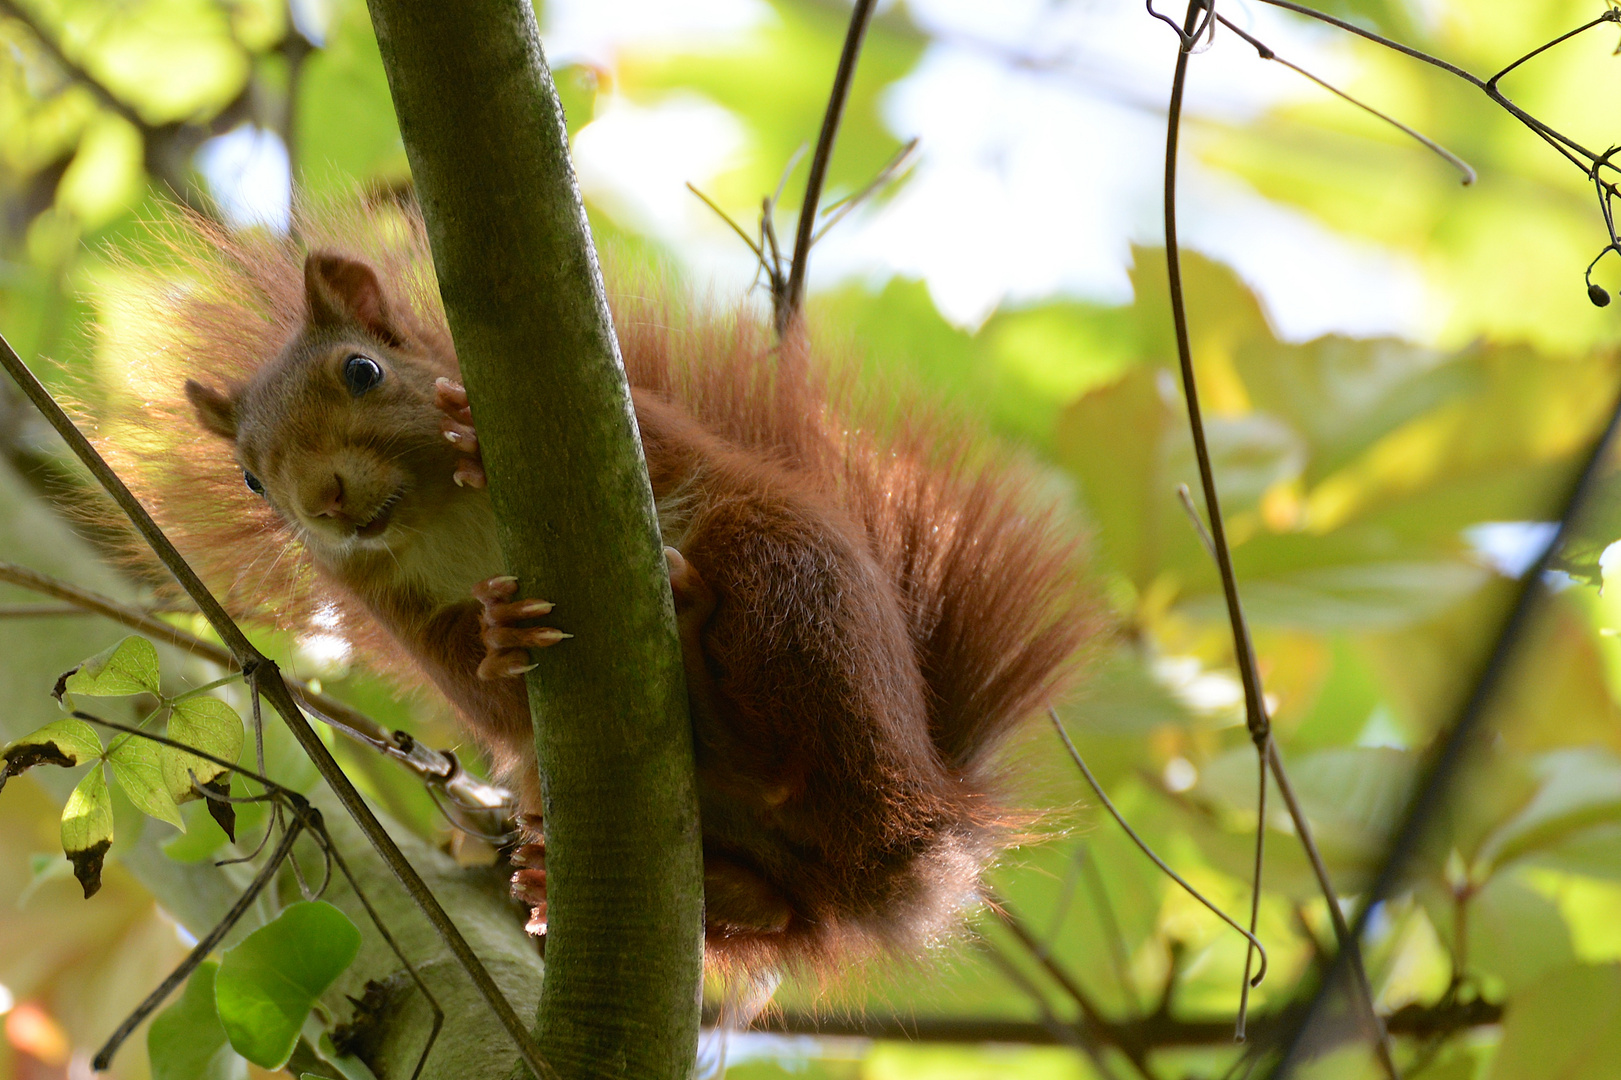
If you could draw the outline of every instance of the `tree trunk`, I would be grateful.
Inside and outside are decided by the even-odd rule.
[[[567,136],[529,2],[517,0],[460,5],[370,0],[370,8],[432,247],[445,306],[475,412],[504,553],[524,595],[554,601],[553,624],[575,637],[538,654],[528,683],[545,804],[550,930],[537,1038],[560,1077],[682,1077],[692,1069],[698,1029],[702,947],[701,857],[684,682],[664,559],[645,464],[588,227],[568,156]]]

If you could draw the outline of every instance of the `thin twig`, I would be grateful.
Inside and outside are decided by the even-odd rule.
[[[37,618],[43,617],[82,616],[90,613],[80,608],[68,605],[28,604],[0,605],[0,619],[9,620]]]
[[[1048,713],[1058,734],[1074,762],[1105,808],[1141,851],[1158,867],[1189,894],[1244,937],[1261,957],[1260,967],[1249,985],[1259,985],[1264,979],[1267,968],[1266,950],[1252,933],[1246,930],[1190,884],[1165,862],[1136,832],[1114,805],[1087,765],[1064,727],[1055,710],[1049,708]]]
[[[390,837],[304,717],[277,666],[255,648],[121,480],[4,339],[0,335],[0,363],[108,494],[113,498],[222,639],[253,688],[270,701],[348,813],[459,962],[537,1076],[551,1076],[529,1031],[430,889]]]
[[[779,337],[801,315],[808,261],[820,198],[838,129],[849,94],[860,49],[875,6],[875,0],[856,0],[809,172],[805,194],[800,208],[792,260],[784,303],[775,314]]]
[[[1096,1029],[1108,1026],[1107,1018],[1073,976],[1046,951],[1005,903],[991,895],[988,900],[992,909],[1031,956],[1076,1005],[1081,1014],[1082,1026],[1087,1029]],[[1156,1080],[1148,1065],[1145,1048],[1121,1042],[1116,1044],[1145,1080]]]
[[[850,213],[882,187],[893,179],[908,165],[921,141],[917,136],[905,143],[880,170],[869,183],[856,192],[827,207],[827,216],[811,238],[810,242],[812,247]]]
[[[1270,47],[1222,16],[1217,15],[1219,22],[1256,49],[1261,59],[1275,62],[1293,71],[1344,100],[1403,132],[1445,160],[1461,173],[1463,186],[1471,186],[1478,178],[1476,171],[1462,159],[1433,140],[1398,120],[1330,83],[1304,68],[1280,56]]]
[[[1251,901],[1249,932],[1252,937],[1257,934],[1259,909],[1263,876],[1266,830],[1266,808],[1268,785],[1268,762],[1272,742],[1268,737],[1267,751],[1258,756],[1258,787],[1255,849],[1251,882]],[[1240,1002],[1235,1028],[1235,1041],[1243,1042],[1246,1038],[1250,990],[1250,975],[1254,952],[1252,947],[1246,946],[1244,975],[1241,984]]]
[[[759,246],[736,221],[711,199],[691,182],[687,182],[685,186],[729,226],[733,229],[759,260],[763,257],[762,252]]]
[[[1290,0],[1261,0],[1261,2],[1314,19],[1437,68],[1465,81],[1488,95],[1492,100],[1587,174],[1591,175],[1591,164],[1601,157],[1553,129],[1509,100],[1489,81],[1424,51],[1383,36],[1366,28]],[[1611,8],[1600,16],[1561,38],[1563,40],[1607,22],[1612,23],[1621,21],[1621,9]],[[1500,76],[1530,57],[1523,57],[1496,77]],[[1587,157],[1585,164],[1580,157]]]
[[[1116,1076],[1090,1028],[1084,1022],[1079,1025],[1066,1024],[1054,1014],[1045,996],[1018,967],[990,942],[981,941],[981,951],[1004,976],[1035,1003],[1042,1015],[1042,1024],[1055,1038],[1087,1055],[1099,1075],[1105,1080],[1116,1080]]]
[[[1249,629],[1242,608],[1203,423],[1192,356],[1177,236],[1177,166],[1182,107],[1192,46],[1199,36],[1200,16],[1215,16],[1209,0],[1189,0],[1179,44],[1168,109],[1163,188],[1165,243],[1170,296],[1185,403],[1204,496],[1211,543],[1220,576],[1245,697],[1247,726],[1258,753],[1267,757],[1325,897],[1331,909],[1338,909],[1338,895],[1316,850],[1309,821],[1302,812],[1290,788],[1270,736],[1270,724]],[[1359,1002],[1384,1072],[1393,1080],[1400,1076],[1370,997]],[[1341,950],[1360,970],[1360,955],[1352,938],[1341,937]],[[1359,987],[1366,987],[1365,975],[1356,982]]]
[[[985,1019],[976,1017],[903,1014],[873,1010],[823,1010],[816,1012],[770,1009],[751,1023],[751,1030],[793,1035],[858,1037],[928,1043],[992,1043],[1038,1045],[1071,1045],[1069,1033],[1056,1035],[1042,1022]],[[1231,1047],[1232,1025],[1226,1017],[1185,1018],[1152,1016],[1089,1029],[1098,1041],[1117,1048],[1139,1046],[1149,1051]],[[1385,1022],[1394,1036],[1428,1038],[1494,1027],[1503,1021],[1504,1006],[1477,998],[1471,1000],[1429,1005],[1409,1004],[1389,1015]],[[1255,1014],[1251,1019],[1251,1052],[1269,1042],[1294,1020],[1294,1013],[1287,1010]],[[1340,1029],[1331,1034],[1339,1041],[1357,1034],[1354,1030]],[[706,1009],[706,1023],[712,1022],[717,1013]],[[1245,1055],[1235,1055],[1235,1060],[1245,1061]]]

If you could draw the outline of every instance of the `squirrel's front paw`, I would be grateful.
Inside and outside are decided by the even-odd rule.
[[[441,429],[447,440],[464,456],[458,462],[452,478],[458,485],[479,488],[487,486],[478,439],[473,423],[467,392],[464,386],[446,377],[441,377],[435,380],[435,405],[442,412]]]
[[[517,578],[499,575],[473,587],[473,595],[481,604],[481,640],[485,648],[485,655],[477,669],[478,678],[491,681],[521,675],[536,666],[527,650],[547,647],[572,636],[556,628],[530,625],[533,620],[551,612],[554,606],[548,601],[537,599],[512,601],[517,589]]]

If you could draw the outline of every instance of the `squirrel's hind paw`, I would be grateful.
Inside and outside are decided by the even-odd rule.
[[[525,931],[538,937],[546,932],[547,920],[547,881],[545,865],[545,848],[540,829],[539,815],[524,815],[522,821],[525,831],[532,839],[518,846],[511,855],[512,865],[516,868],[511,880],[511,895],[521,903],[529,906],[531,912]]]
[[[533,620],[550,613],[554,606],[548,601],[540,599],[511,600],[517,589],[516,578],[501,576],[483,581],[474,587],[473,594],[483,607],[480,613],[480,639],[486,650],[477,672],[480,679],[491,681],[520,675],[536,667],[526,650],[548,647],[573,636],[553,627],[527,625]]]

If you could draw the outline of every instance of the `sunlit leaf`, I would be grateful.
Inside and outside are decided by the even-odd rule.
[[[95,697],[114,697],[145,693],[157,695],[159,691],[159,663],[156,650],[150,641],[138,636],[128,636],[108,649],[85,661],[58,685],[67,693]]]
[[[101,768],[93,768],[81,779],[68,799],[61,818],[61,845],[88,900],[100,889],[102,866],[113,837],[113,815],[110,792]]]
[[[1490,575],[1483,568],[1459,561],[1377,562],[1304,569],[1274,576],[1245,578],[1243,600],[1246,613],[1257,624],[1332,631],[1341,629],[1374,630],[1392,629],[1418,622],[1440,613],[1480,587]],[[1206,596],[1184,603],[1185,609],[1208,618],[1218,614],[1218,597]]]
[[[167,822],[183,830],[185,826],[164,777],[160,746],[152,741],[127,734],[108,751],[107,760],[114,778],[136,808],[148,815]]]
[[[1473,973],[1484,974],[1502,980],[1508,993],[1516,997],[1547,972],[1576,962],[1570,935],[1558,905],[1507,873],[1491,880],[1470,900],[1467,917],[1468,961]]]
[[[198,967],[187,981],[183,994],[153,1019],[147,1035],[148,1056],[153,1080],[244,1080],[247,1074],[246,1063],[229,1046],[215,1008],[215,983],[218,964],[209,960]]]
[[[102,747],[97,733],[89,724],[75,718],[66,718],[51,723],[6,745],[0,752],[0,791],[9,778],[37,765],[46,764],[71,767],[99,757]]]
[[[1517,996],[1505,1019],[1500,1047],[1488,1074],[1489,1080],[1542,1080],[1559,1075],[1594,1080],[1621,1077],[1621,965],[1588,966],[1574,965],[1556,970]]]
[[[166,733],[168,738],[227,762],[235,762],[242,751],[244,736],[243,722],[227,702],[209,696],[198,696],[177,701],[171,712]],[[206,785],[229,771],[225,767],[171,747],[161,747],[159,757],[169,794],[177,803],[195,797],[191,779]]]
[[[292,1054],[305,1019],[317,999],[352,962],[361,944],[361,935],[347,916],[327,902],[299,902],[289,905],[280,915],[224,954],[215,985],[215,999],[219,1019],[234,1049],[250,1061],[268,1069],[280,1069]]]
[[[1621,821],[1621,761],[1598,749],[1579,749],[1549,753],[1535,764],[1543,785],[1531,803],[1494,833],[1483,846],[1478,858],[1489,866],[1501,866],[1534,853],[1554,847],[1577,832],[1593,826]]]
[[[378,48],[364,4],[350,1],[334,5],[335,15],[324,47],[309,57],[300,80],[296,109],[297,152],[304,165],[304,183],[316,194],[348,194],[357,179],[399,182],[409,175]]]

